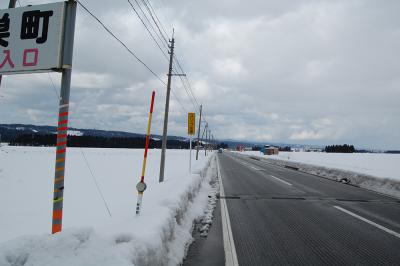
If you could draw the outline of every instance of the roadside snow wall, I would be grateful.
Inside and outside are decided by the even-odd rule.
[[[266,159],[255,156],[249,156],[255,159],[265,161],[271,164],[311,174],[330,179],[335,180],[339,182],[346,182],[349,184],[361,187],[367,189],[399,198],[400,198],[400,182],[392,179],[375,177],[370,175],[358,173],[355,172],[319,166],[302,163],[294,162],[289,162],[284,160],[272,159]]]

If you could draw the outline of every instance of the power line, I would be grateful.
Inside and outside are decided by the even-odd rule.
[[[135,13],[142,23],[151,37],[158,47],[163,54],[164,56],[167,60],[168,62],[168,57],[164,51],[161,47],[158,42],[150,31],[147,26],[144,22],[142,18],[141,18],[139,14],[133,5],[130,1],[131,0],[127,0],[130,5],[134,11]]]
[[[157,14],[154,9],[149,0],[147,0],[148,5],[151,9],[155,16],[161,27],[161,28],[165,34],[167,37],[168,35],[163,25],[157,15]]]
[[[168,49],[168,42],[166,43],[164,43],[163,39],[159,36],[157,32],[154,28],[151,22],[147,16],[146,14],[141,7],[141,6],[137,0],[134,0],[136,3],[138,7],[142,13],[144,17],[150,26],[153,31],[161,42],[162,45]],[[164,39],[165,41],[165,38],[166,37],[162,36]]]
[[[98,192],[100,195],[107,210],[110,217],[112,217],[109,207],[99,186],[97,181],[89,164],[86,157],[84,152],[83,151],[81,147],[79,148],[86,164],[89,171],[91,175],[93,182],[94,182]]]
[[[152,12],[150,8],[149,9],[150,2],[149,5],[147,4],[145,0],[142,0],[142,1],[147,9],[149,14],[150,14],[151,17],[158,30],[160,34],[163,38],[166,43],[168,44],[168,43],[167,39],[166,39],[161,31],[161,30],[157,22],[154,17]],[[167,35],[168,37],[168,34],[164,34]],[[155,15],[155,12],[154,13]]]
[[[168,45],[168,42],[164,34],[168,36],[164,27],[157,15],[149,0],[141,0],[145,6],[152,19],[158,30],[160,35],[164,40]],[[193,105],[197,113],[198,113],[199,105],[191,87],[191,85],[187,77],[185,75],[187,84],[186,86],[185,80],[181,77],[183,76],[179,76],[180,79],[184,89],[189,99]],[[178,67],[182,73],[186,73],[185,72],[182,67],[177,58],[174,56],[176,63],[177,61]],[[172,91],[174,96],[177,100],[184,110],[186,110],[181,102],[178,98],[176,94]],[[137,2],[137,0],[135,0],[141,10],[145,16],[148,22],[152,25],[151,23],[140,7],[140,6]],[[160,36],[156,33],[158,37]],[[154,27],[151,28],[154,30]],[[142,23],[144,24],[143,20]]]
[[[107,32],[125,48],[130,54],[146,68],[163,84],[166,85],[166,84],[150,67],[145,63],[130,49],[129,49],[127,45],[122,41],[107,27],[105,25],[101,20],[97,17],[85,6],[78,0],[78,4],[90,15],[104,28]]]

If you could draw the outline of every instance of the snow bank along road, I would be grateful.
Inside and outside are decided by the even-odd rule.
[[[234,241],[235,250],[229,254],[236,253],[239,265],[363,265],[400,265],[400,200],[362,189],[319,177],[275,166],[233,153],[218,154],[226,203],[229,215],[230,228]]]
[[[63,231],[51,236],[51,221],[54,161],[55,147],[18,147],[6,146],[0,148],[0,266],[65,266],[76,265],[83,266],[94,265],[98,266],[169,265],[179,265],[183,259],[187,247],[192,241],[192,228],[194,220],[202,220],[209,208],[209,203],[215,190],[210,184],[216,176],[215,158],[200,152],[198,161],[193,160],[192,175],[188,170],[188,150],[167,150],[165,180],[162,184],[157,181],[161,150],[149,150],[146,180],[149,188],[145,191],[142,211],[139,217],[135,216],[137,194],[135,186],[138,181],[143,157],[143,149],[133,149],[68,148],[65,187]],[[106,199],[110,214],[105,207],[101,195]],[[96,183],[102,192],[96,189]]]

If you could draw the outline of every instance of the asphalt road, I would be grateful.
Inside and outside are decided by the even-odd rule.
[[[283,168],[232,153],[218,154],[223,185],[225,192],[225,200],[229,214],[229,219],[239,265],[400,265],[400,200],[356,187],[292,170]],[[209,260],[204,260],[210,253],[198,251],[194,257],[203,257],[203,261],[199,265],[220,265],[223,250],[219,247],[222,241],[211,241],[208,249],[215,250]],[[210,232],[210,238],[221,239],[221,229]],[[220,228],[221,219],[217,219],[215,227]]]

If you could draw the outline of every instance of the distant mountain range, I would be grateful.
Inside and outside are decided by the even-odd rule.
[[[26,124],[0,124],[0,141],[9,142],[17,136],[25,134],[36,134],[41,135],[52,134],[56,134],[57,128],[54,126],[42,126]],[[116,131],[93,129],[89,129],[69,128],[68,134],[72,136],[87,136],[109,138],[144,138],[145,134],[134,133],[121,131]],[[294,144],[282,143],[277,143],[254,141],[242,141],[230,139],[219,139],[218,142],[226,144],[230,148],[235,148],[239,145],[249,147],[268,145],[279,147],[284,147],[288,146],[294,149],[300,149],[304,150],[311,149],[323,149],[325,146],[317,145]],[[176,136],[168,136],[168,140],[173,140],[187,142],[190,140],[186,137]],[[156,141],[161,140],[163,136],[157,135],[151,135],[151,138]],[[374,150],[365,150],[366,153]],[[399,151],[393,151],[397,153]]]
[[[19,135],[28,134],[38,134],[42,135],[51,134],[56,134],[57,130],[56,126],[42,126],[26,124],[0,124],[0,129],[1,141],[8,142],[14,138]],[[68,134],[72,136],[87,136],[111,138],[118,138],[145,137],[145,134],[141,134],[121,131],[114,131],[94,129],[89,129],[69,128]],[[320,146],[300,145],[296,144],[274,143],[263,142],[241,141],[229,139],[223,139],[218,141],[225,143],[231,148],[235,148],[239,145],[250,147],[257,146],[270,145],[282,147],[289,146],[292,148],[324,148]],[[188,138],[177,136],[168,136],[168,139],[171,140],[188,141]],[[163,137],[159,135],[151,135],[151,138],[155,140],[159,140]]]

